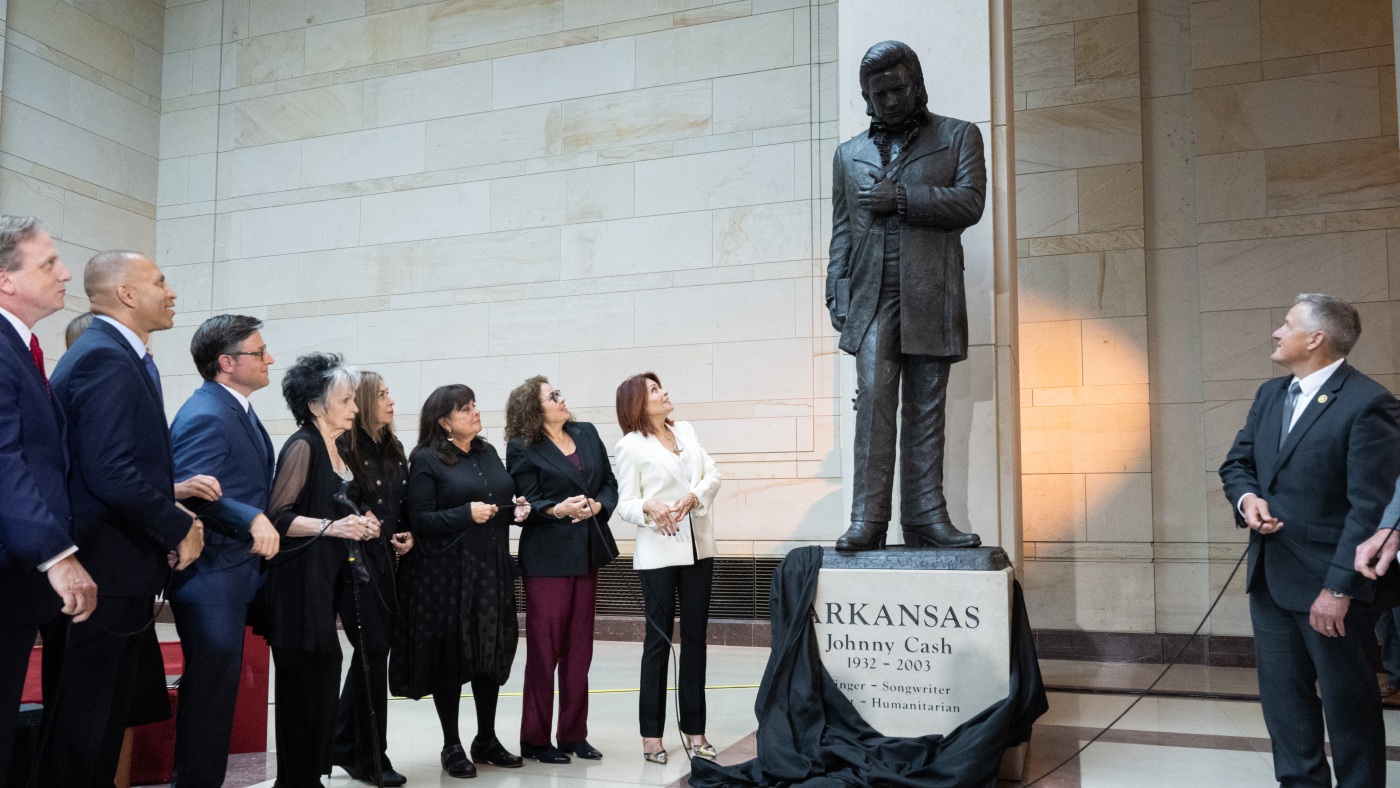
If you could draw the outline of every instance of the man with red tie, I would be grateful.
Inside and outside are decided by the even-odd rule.
[[[81,623],[92,613],[97,601],[97,587],[76,556],[67,487],[69,470],[64,417],[49,389],[42,350],[32,328],[39,320],[62,309],[70,273],[60,260],[51,238],[34,218],[0,215],[0,336],[0,470],[0,589],[0,715],[0,786],[5,781],[25,675],[38,628],[64,613]]]

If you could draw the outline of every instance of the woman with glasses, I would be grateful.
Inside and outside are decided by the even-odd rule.
[[[495,448],[480,437],[482,425],[473,390],[456,383],[433,390],[421,409],[418,444],[412,456],[408,490],[409,521],[419,546],[404,560],[401,601],[390,665],[391,690],[417,700],[431,693],[443,732],[442,768],[451,777],[468,778],[477,775],[476,762],[507,768],[521,767],[523,759],[507,751],[496,736],[495,721],[499,690],[509,676],[519,637],[514,586],[518,571],[509,546],[510,525],[528,518],[530,506],[520,497]],[[470,681],[478,726],[468,757],[460,736],[458,718],[462,686]]]
[[[668,757],[661,737],[665,723],[666,665],[679,591],[681,642],[678,678],[680,732],[694,755],[713,760],[717,752],[705,737],[706,715],[704,692],[708,614],[716,548],[710,510],[720,486],[721,475],[689,424],[670,420],[674,407],[655,373],[647,372],[627,378],[617,389],[616,407],[619,424],[625,434],[615,445],[619,498],[617,511],[621,519],[638,526],[633,564],[642,585],[646,624],[641,671],[639,714],[644,759],[664,765]]]
[[[395,403],[383,378],[373,371],[361,371],[355,399],[358,410],[354,428],[341,435],[336,444],[352,470],[358,492],[355,502],[362,513],[379,524],[379,536],[365,545],[364,554],[374,588],[362,594],[359,614],[352,605],[341,607],[341,621],[354,650],[336,711],[336,729],[332,761],[356,780],[373,783],[377,762],[382,786],[404,786],[407,778],[392,767],[387,754],[387,669],[392,621],[396,612],[395,571],[397,560],[414,548],[413,536],[408,532],[407,503],[408,465],[404,450],[393,429]],[[366,688],[364,661],[368,663],[370,687]],[[341,593],[342,600],[352,599],[348,588]]]
[[[544,763],[568,763],[571,755],[588,760],[602,759],[602,754],[587,741],[588,675],[592,657],[598,570],[619,554],[608,524],[618,500],[617,484],[604,446],[593,424],[574,421],[562,393],[540,375],[527,380],[510,393],[506,408],[507,466],[520,493],[529,501],[534,515],[524,526],[518,549],[526,597],[527,656],[520,741],[522,754]],[[550,739],[556,670],[558,674],[559,715],[555,748]]]

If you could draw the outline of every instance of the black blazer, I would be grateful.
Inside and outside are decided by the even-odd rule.
[[[1268,381],[1259,388],[1247,419],[1219,471],[1226,496],[1241,528],[1246,526],[1235,504],[1245,493],[1254,493],[1268,502],[1271,513],[1285,524],[1280,531],[1266,536],[1251,531],[1247,589],[1254,592],[1263,579],[1275,602],[1286,611],[1307,612],[1324,587],[1349,594],[1361,602],[1371,602],[1375,585],[1352,570],[1357,545],[1376,531],[1400,473],[1400,402],[1379,384],[1344,362],[1305,407],[1281,448],[1279,444],[1285,395],[1292,375]]]
[[[85,566],[97,584],[101,596],[152,596],[162,589],[170,572],[166,557],[190,531],[191,518],[175,506],[172,451],[168,428],[154,383],[133,348],[115,327],[97,319],[60,359],[50,383],[67,419],[69,448],[74,470],[70,490],[75,536]]]
[[[52,619],[60,610],[61,600],[37,567],[73,545],[67,485],[69,465],[62,411],[49,393],[28,349],[6,320],[0,319],[0,412],[0,503],[0,551],[4,560],[0,572],[0,623],[38,625]],[[88,561],[86,553],[79,560]]]
[[[528,445],[518,436],[509,440],[507,448],[507,468],[515,481],[518,492],[529,501],[533,512],[524,525],[519,545],[519,560],[525,576],[578,576],[587,574],[610,562],[619,553],[608,523],[618,501],[618,486],[605,448],[594,425],[584,422],[569,422],[563,428],[574,440],[583,464],[583,474],[579,473],[551,441],[544,439]],[[567,517],[550,517],[544,511],[565,499],[582,494],[601,503],[601,510],[596,517],[574,523]]]

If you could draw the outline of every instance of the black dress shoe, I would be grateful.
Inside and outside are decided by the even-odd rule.
[[[603,756],[601,752],[595,748],[585,740],[580,740],[576,742],[569,743],[559,742],[559,748],[562,752],[571,754],[581,759],[592,760],[601,760]]]
[[[386,761],[381,776],[381,781],[377,784],[389,788],[398,788],[407,784],[406,776],[394,770]],[[350,765],[342,764],[335,764],[345,770],[351,779],[371,784],[376,784],[371,771],[358,769]]]
[[[949,521],[941,521],[928,524],[902,526],[906,545],[913,546],[955,548],[968,548],[981,546],[981,539],[977,534],[960,532]]]
[[[882,523],[858,521],[851,524],[847,531],[836,541],[835,548],[840,551],[860,551],[878,549],[885,547],[888,523]]]
[[[515,768],[523,766],[523,759],[507,751],[497,738],[493,737],[486,741],[474,739],[471,746],[471,758],[478,763],[483,763],[502,768]]]
[[[442,750],[440,758],[443,769],[451,776],[457,778],[473,778],[477,776],[477,770],[474,764],[469,760],[461,744],[448,746]]]
[[[571,762],[571,758],[552,745],[531,745],[521,741],[521,755],[535,760],[541,763],[556,764],[565,764]]]

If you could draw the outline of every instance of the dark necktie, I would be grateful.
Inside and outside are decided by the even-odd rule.
[[[30,352],[45,384],[46,389],[51,393],[49,386],[48,379],[45,370],[43,353],[36,335],[31,334],[29,345]]]
[[[1284,405],[1279,445],[1281,449],[1290,432],[1293,421],[1293,414],[1299,397],[1301,393],[1301,385],[1296,379],[1291,385],[1286,396]]]
[[[152,355],[149,350],[143,358],[143,364],[154,385],[158,401],[162,411],[164,410],[163,391],[160,378],[160,374]]]

